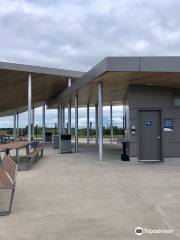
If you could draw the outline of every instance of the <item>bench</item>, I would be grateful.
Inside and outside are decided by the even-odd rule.
[[[11,195],[10,199],[9,208],[7,211],[0,211],[0,216],[5,216],[10,214],[11,212],[11,211],[13,200],[15,190],[16,180],[17,166],[13,160],[8,156],[5,154],[1,164],[0,167],[0,189],[9,190],[11,190]]]
[[[36,147],[35,150],[41,153],[40,156],[41,157],[43,157],[44,149],[44,145],[40,145]]]
[[[39,157],[43,157],[44,149],[44,145],[38,145],[36,148],[34,145],[34,151],[29,152],[31,151],[29,151],[29,147],[28,145],[26,149],[27,155],[26,155],[28,162],[28,169],[29,171],[32,167],[32,162],[37,160]],[[40,156],[39,154],[40,152]]]
[[[28,161],[28,170],[31,170],[32,166],[32,162],[37,160],[37,159],[39,156],[39,151],[38,150],[34,150],[36,151],[28,152],[26,156]]]

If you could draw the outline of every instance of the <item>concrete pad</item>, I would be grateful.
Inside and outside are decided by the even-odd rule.
[[[104,240],[117,239],[129,240],[136,239],[180,239],[180,193],[178,192],[180,180],[179,170],[180,166],[180,161],[157,163],[121,162],[120,157],[121,151],[119,145],[105,145],[104,161],[99,163],[98,159],[97,150],[94,144],[86,145],[84,144],[80,146],[80,153],[62,154],[58,154],[57,150],[47,147],[44,158],[33,165],[33,169],[29,171],[18,172],[17,186],[12,213],[10,216],[0,218],[0,240],[34,240],[38,239],[49,240],[63,239],[72,240]],[[169,234],[144,234],[140,237],[135,235],[134,231],[137,226],[149,229],[173,229],[173,233]],[[8,196],[1,191],[0,194],[0,207],[3,207]]]

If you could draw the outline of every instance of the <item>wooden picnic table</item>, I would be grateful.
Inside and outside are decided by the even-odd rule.
[[[16,157],[18,168],[18,170],[20,170],[19,165],[19,149],[26,148],[27,151],[27,147],[32,143],[29,141],[15,141],[13,142],[4,144],[0,144],[0,150],[5,152],[8,156],[9,155],[9,151],[15,149],[16,151]]]

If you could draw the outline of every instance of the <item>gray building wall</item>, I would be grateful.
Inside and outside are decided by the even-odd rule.
[[[130,124],[129,125],[128,136],[130,140],[130,157],[139,157],[139,129],[138,114],[138,110],[161,110],[161,116],[162,138],[162,154],[163,158],[172,157],[180,157],[180,107],[174,107],[174,96],[175,94],[173,89],[167,88],[152,87],[144,86],[137,86],[129,86],[128,93],[129,117]],[[173,131],[168,132],[164,130],[164,119],[173,119]],[[131,134],[131,129],[132,125],[136,127],[136,134],[134,135]]]

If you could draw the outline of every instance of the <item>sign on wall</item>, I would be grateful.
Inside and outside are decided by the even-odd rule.
[[[164,119],[164,131],[173,131],[173,120],[171,119]]]
[[[152,120],[147,120],[147,127],[152,127]]]

